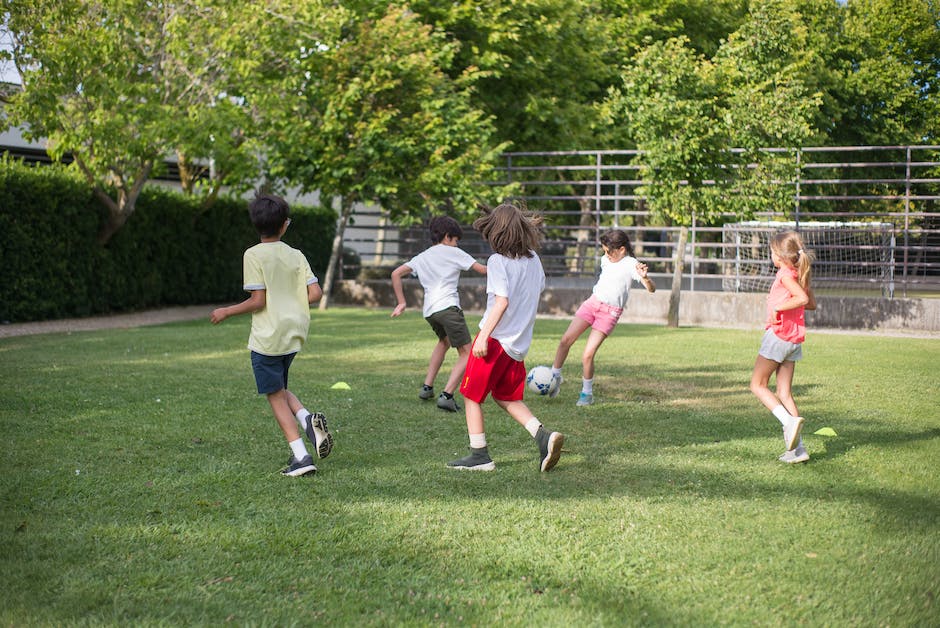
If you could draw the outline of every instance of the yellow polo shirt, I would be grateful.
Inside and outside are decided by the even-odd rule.
[[[278,241],[258,244],[246,250],[243,260],[244,290],[251,291],[262,289],[266,291],[266,308],[253,313],[248,348],[260,354],[274,356],[295,353],[302,348],[308,333],[310,317],[307,286],[318,281],[302,252]]]

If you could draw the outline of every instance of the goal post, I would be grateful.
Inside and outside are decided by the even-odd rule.
[[[895,228],[891,222],[816,222],[747,221],[727,224],[722,227],[723,272],[722,290],[732,292],[768,292],[776,272],[770,257],[769,239],[776,233],[783,230],[794,230],[799,232],[806,248],[814,253],[812,280],[813,290],[866,295],[877,293],[890,298],[894,294]]]

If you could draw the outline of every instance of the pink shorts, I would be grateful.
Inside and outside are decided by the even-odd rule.
[[[600,331],[608,337],[617,324],[622,313],[623,309],[604,303],[593,295],[582,303],[574,315],[590,324],[591,328]]]
[[[506,401],[518,401],[523,399],[526,375],[524,362],[516,361],[506,354],[497,339],[489,338],[487,348],[487,354],[483,359],[470,354],[459,392],[466,398],[481,404],[490,392],[495,399]]]

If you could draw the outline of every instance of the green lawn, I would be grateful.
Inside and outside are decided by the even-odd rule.
[[[538,473],[535,445],[523,429],[487,401],[487,433],[497,470],[491,474],[449,470],[444,463],[467,452],[465,420],[416,399],[434,337],[417,311],[391,321],[386,310],[336,309],[313,313],[310,341],[293,365],[291,387],[311,409],[325,412],[336,437],[336,448],[315,477],[283,478],[277,472],[290,455],[264,399],[255,394],[246,348],[247,316],[215,327],[204,321],[135,329],[0,339],[2,454],[0,504],[0,624],[15,626],[106,625],[509,625],[513,626],[734,625],[937,626],[940,622],[940,396],[940,340],[811,333],[796,371],[795,395],[805,418],[809,464],[789,466],[776,462],[782,448],[779,425],[747,389],[760,332],[622,325],[600,350],[593,407],[576,408],[581,340],[572,351],[560,397],[527,401],[547,426],[566,433],[565,453],[552,473]],[[539,320],[528,364],[549,363],[567,320]],[[836,430],[835,438],[812,435],[823,426]],[[349,382],[351,391],[330,389],[337,381]]]

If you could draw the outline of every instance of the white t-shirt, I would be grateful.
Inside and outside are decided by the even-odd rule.
[[[628,256],[617,262],[611,262],[605,254],[601,259],[601,273],[593,289],[593,295],[602,302],[622,309],[626,305],[633,280],[641,283],[642,279],[637,270],[638,259]]]
[[[508,307],[490,337],[499,341],[504,350],[509,356],[518,361],[524,360],[531,344],[535,319],[545,281],[545,277],[539,256],[533,252],[533,257],[512,259],[499,254],[494,254],[489,257],[487,264],[487,307],[480,324],[481,329],[490,313],[496,296],[507,297]]]
[[[476,261],[473,257],[458,247],[441,244],[437,244],[430,247],[406,263],[417,276],[424,290],[423,316],[425,317],[453,306],[459,307],[459,295],[457,289],[460,272],[471,268]]]

